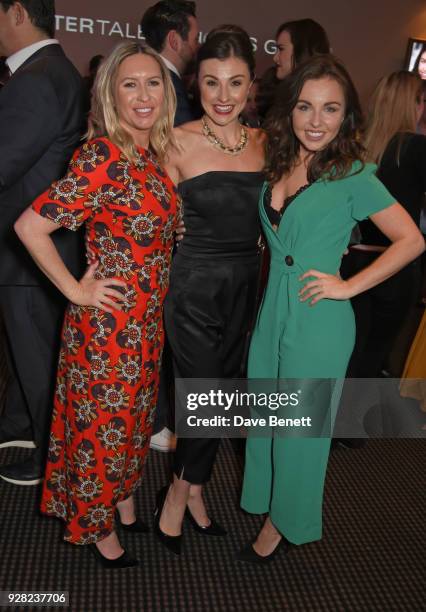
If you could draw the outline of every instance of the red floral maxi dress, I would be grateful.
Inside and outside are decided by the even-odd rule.
[[[80,306],[70,303],[65,313],[48,456],[41,506],[42,512],[66,520],[65,539],[76,544],[88,544],[103,538],[114,529],[114,512],[116,504],[130,495],[139,484],[151,433],[158,386],[159,368],[163,343],[162,306],[168,286],[173,234],[180,212],[179,198],[171,180],[148,151],[139,148],[139,161],[134,165],[106,138],[89,141],[75,152],[65,177],[55,183],[33,203],[36,212],[71,230],[86,222],[86,241],[98,260],[97,277],[124,280],[127,284],[123,311],[107,312],[97,308]]]

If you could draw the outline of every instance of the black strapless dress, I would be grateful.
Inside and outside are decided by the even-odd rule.
[[[244,375],[247,337],[254,314],[259,266],[258,240],[260,235],[260,222],[258,212],[258,203],[264,176],[262,172],[211,171],[184,181],[178,187],[183,200],[186,232],[172,263],[170,285],[165,304],[165,322],[168,339],[172,350],[176,376],[182,378],[234,378]],[[203,484],[209,479],[219,443],[217,439],[193,439],[179,438],[174,460],[174,471],[176,475],[194,484]]]

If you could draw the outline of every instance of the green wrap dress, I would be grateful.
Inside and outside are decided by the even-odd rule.
[[[332,274],[337,273],[353,227],[357,222],[393,204],[395,199],[375,176],[376,165],[355,162],[350,173],[340,180],[318,180],[298,195],[286,209],[277,230],[272,227],[264,207],[264,199],[268,184],[264,183],[259,204],[261,221],[271,254],[269,278],[252,337],[249,355],[248,374],[249,379],[343,379],[354,344],[355,334],[355,322],[350,300],[323,299],[313,306],[307,302],[300,302],[298,292],[308,280],[300,281],[299,277],[310,268]],[[269,513],[272,523],[291,543],[300,544],[320,539],[322,534],[322,504],[324,483],[330,446],[330,435],[339,398],[335,393],[331,401],[329,434],[321,437],[284,437],[271,428],[270,437],[249,436],[246,447],[246,461],[241,506],[250,513]]]

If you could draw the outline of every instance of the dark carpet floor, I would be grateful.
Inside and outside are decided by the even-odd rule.
[[[238,508],[241,465],[229,442],[225,442],[220,451],[213,478],[206,495],[211,514],[229,529],[229,536],[223,539],[205,538],[186,527],[184,531],[184,554],[178,559],[158,544],[152,533],[141,536],[122,535],[123,543],[144,561],[141,567],[124,570],[107,571],[98,566],[84,547],[76,547],[61,541],[62,525],[59,521],[40,516],[37,509],[38,487],[16,487],[0,480],[0,590],[67,590],[70,594],[70,610],[78,612],[120,611],[240,611],[244,612],[291,611],[425,611],[425,472],[426,442],[422,440],[373,440],[362,450],[335,450],[331,455],[327,481],[324,512],[324,537],[320,542],[293,549],[288,555],[281,555],[265,567],[251,567],[234,561],[234,553],[255,534],[261,523],[261,517],[247,515]],[[150,521],[156,490],[165,483],[170,457],[151,451],[143,486],[137,495],[141,518]],[[0,450],[0,465],[24,457],[28,451],[17,449]]]

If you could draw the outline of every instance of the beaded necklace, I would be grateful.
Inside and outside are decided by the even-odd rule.
[[[210,143],[217,147],[225,153],[232,155],[236,155],[242,152],[246,147],[248,143],[249,137],[247,129],[243,126],[241,126],[241,136],[239,142],[233,147],[226,145],[211,129],[208,124],[204,115],[201,120],[203,129],[203,133],[206,137]]]

